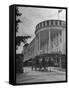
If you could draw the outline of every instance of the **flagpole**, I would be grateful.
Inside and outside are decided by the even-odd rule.
[[[58,11],[58,21],[59,19],[59,15],[62,11],[62,9],[61,9],[59,10]]]
[[[59,11],[58,13],[58,21],[59,19]]]

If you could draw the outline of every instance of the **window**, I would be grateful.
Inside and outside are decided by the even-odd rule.
[[[49,25],[49,21],[47,21],[47,25]]]
[[[56,41],[56,46],[58,46],[58,37]]]
[[[51,25],[53,25],[53,20],[51,20]]]
[[[42,26],[42,23],[39,24],[41,29]]]
[[[57,25],[58,24],[56,19],[55,24]]]
[[[52,40],[51,46],[53,49],[53,42]]]
[[[62,39],[60,37],[60,43],[62,43]]]
[[[38,23],[37,28],[38,30],[40,27]]]
[[[59,25],[61,25],[62,24],[60,20]]]
[[[62,35],[62,31],[60,31],[60,35]]]
[[[45,22],[43,22],[43,26],[45,26]]]

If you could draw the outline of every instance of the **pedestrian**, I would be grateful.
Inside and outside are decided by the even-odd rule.
[[[46,66],[44,65],[46,64],[45,61],[45,57],[43,57],[42,64],[42,65],[45,71]]]
[[[49,57],[49,62],[48,60],[49,66],[49,70],[51,73],[51,68],[52,64],[51,57]]]
[[[39,61],[39,70],[41,70],[42,66],[42,58],[40,58]]]
[[[44,58],[44,63],[43,64],[45,72],[47,70],[47,66],[48,62],[47,64],[47,58]]]
[[[49,61],[47,57],[45,60],[46,71],[47,70],[48,72],[48,61]]]
[[[35,59],[32,59],[32,71],[34,69]]]

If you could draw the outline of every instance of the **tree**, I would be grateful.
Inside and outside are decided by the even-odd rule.
[[[23,46],[26,47],[30,44],[27,43]]]
[[[17,6],[15,10],[16,14],[16,21],[15,20],[16,28],[16,32],[18,32],[18,23],[22,23],[20,19],[17,19],[17,17],[21,16],[23,14],[19,12],[18,8]]]
[[[17,54],[16,57],[16,73],[22,73],[23,71],[23,61],[22,61],[24,57],[23,58],[23,54],[21,55],[22,54]],[[18,45],[19,47],[22,41],[25,45],[26,43],[28,38],[32,37],[30,36],[16,36],[16,50]],[[17,33],[19,28],[18,25],[19,23],[23,23],[22,22],[21,20],[17,18],[18,17],[22,15],[22,13],[20,13],[18,7],[16,7],[16,12],[15,10],[16,14],[16,22],[15,21],[16,25],[16,33]]]
[[[29,36],[16,36],[16,50],[18,45],[19,47],[21,43],[22,42],[25,44],[26,43],[28,38],[31,38],[31,36],[27,35]],[[19,23],[23,23],[22,22],[20,19],[16,19],[16,33],[17,33],[19,28],[18,25]],[[20,13],[18,7],[16,7],[16,17],[18,17],[22,15],[22,13]]]
[[[26,40],[32,36],[17,36],[16,39],[16,50],[18,45],[19,47],[22,41],[25,45],[27,42]]]

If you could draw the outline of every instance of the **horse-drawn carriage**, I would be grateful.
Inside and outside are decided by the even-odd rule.
[[[34,70],[40,70],[41,72],[42,68],[44,70],[48,70],[46,69],[50,66],[53,66],[54,64],[54,63],[51,57],[47,57],[49,56],[45,57],[44,55],[38,55],[40,56],[36,56],[32,61],[32,70],[36,69]]]
[[[64,61],[66,60],[62,58],[66,57],[64,55],[56,54],[45,54],[37,56],[33,59],[32,60],[32,70],[42,70],[42,69],[44,70],[48,70],[48,67],[60,67],[61,66],[62,68],[65,68],[66,63],[65,65]],[[61,61],[61,62],[60,63],[60,61]],[[60,64],[61,64],[62,65],[60,65]]]
[[[40,70],[48,71],[48,69],[50,69],[51,72],[51,67],[57,67],[66,68],[66,62],[65,58],[66,60],[65,55],[55,54],[41,54],[43,55],[35,56],[36,57],[32,59],[31,57],[31,59],[26,61],[24,64],[26,66],[31,66],[32,68],[32,70],[37,70],[42,71]],[[48,68],[48,67],[49,67],[49,68]]]

